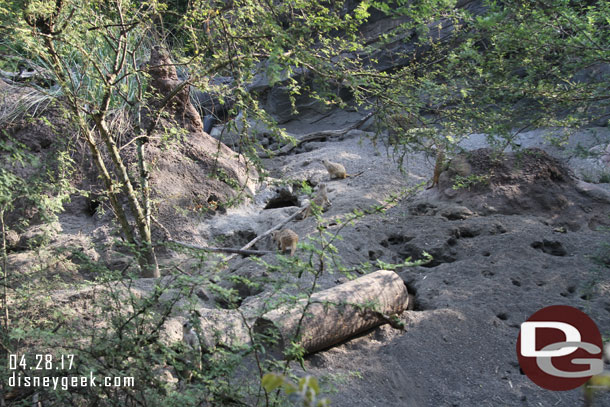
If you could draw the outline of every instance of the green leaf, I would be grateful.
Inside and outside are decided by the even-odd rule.
[[[267,392],[271,392],[282,386],[284,384],[285,376],[273,373],[268,373],[263,376],[261,383],[263,387]]]
[[[319,386],[316,378],[312,376],[307,376],[305,377],[300,379],[299,382],[299,390],[303,390],[307,388],[312,389],[315,395],[319,394]]]

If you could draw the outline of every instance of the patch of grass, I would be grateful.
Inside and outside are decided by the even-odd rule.
[[[454,178],[454,185],[451,187],[455,190],[469,188],[475,185],[480,183],[485,184],[489,182],[490,175],[486,174],[487,175],[475,175],[473,174],[465,177],[457,174]]]
[[[610,183],[610,171],[604,171],[597,175],[590,171],[582,171],[580,175],[583,181],[590,183],[599,184],[605,184]]]
[[[610,172],[603,172],[600,176],[599,180],[597,181],[600,183],[610,183]]]

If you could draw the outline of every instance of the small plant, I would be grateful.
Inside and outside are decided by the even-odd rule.
[[[313,194],[313,189],[310,184],[306,180],[302,180],[298,185],[301,190],[304,194],[311,195]]]
[[[456,175],[454,178],[454,184],[452,187],[452,189],[456,190],[469,188],[478,184],[485,184],[489,182],[490,175],[475,175],[473,174],[468,176],[464,176]]]
[[[268,393],[278,389],[283,389],[291,402],[295,405],[306,407],[325,407],[330,406],[329,400],[325,398],[319,398],[320,391],[317,379],[311,376],[307,376],[298,380],[297,384],[283,375],[272,373],[266,373],[262,379],[262,385]]]
[[[604,171],[600,176],[598,182],[599,183],[610,183],[610,172],[608,172]]]

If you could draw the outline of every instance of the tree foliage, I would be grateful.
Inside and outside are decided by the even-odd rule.
[[[482,7],[471,11],[456,7],[456,1],[377,2],[373,4],[388,14],[405,21],[391,33],[387,42],[406,35],[419,45],[409,54],[403,54],[404,65],[380,81],[377,100],[390,118],[396,114],[406,116],[409,129],[390,121],[402,135],[394,141],[408,150],[417,145],[416,140],[430,137],[428,130],[433,127],[438,135],[434,143],[450,148],[460,139],[474,133],[487,133],[493,143],[504,149],[521,130],[552,126],[578,127],[594,122],[607,124],[610,95],[608,84],[609,38],[608,2],[573,2],[565,0],[522,1],[510,0],[501,2],[485,1]]]

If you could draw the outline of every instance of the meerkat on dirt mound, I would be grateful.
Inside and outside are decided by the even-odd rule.
[[[293,230],[289,229],[284,229],[272,232],[272,240],[278,244],[278,249],[280,249],[282,253],[288,248],[290,248],[290,256],[294,255],[298,241],[298,236]]]
[[[319,208],[323,211],[327,209],[332,204],[328,198],[326,184],[320,184],[318,191],[316,195],[313,200],[311,200],[307,208],[300,219],[305,219],[309,216],[313,214],[313,209],[312,204]]]

